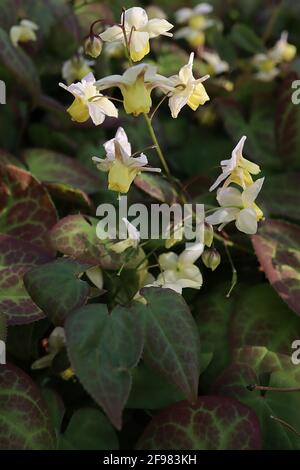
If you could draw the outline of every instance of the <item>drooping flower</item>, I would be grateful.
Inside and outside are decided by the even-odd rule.
[[[103,45],[102,40],[96,35],[95,34],[88,36],[88,37],[85,42],[84,47],[85,54],[89,55],[95,59],[96,58],[101,54]]]
[[[37,24],[29,20],[25,19],[24,19],[20,21],[19,25],[15,25],[11,27],[10,32],[10,37],[12,42],[15,47],[17,47],[19,42],[23,42],[36,41],[37,39],[36,32],[39,28]]]
[[[174,36],[177,40],[182,38],[186,39],[192,48],[196,48],[205,44],[205,30],[212,26],[214,24],[214,20],[210,19],[208,16],[213,10],[212,6],[206,3],[202,3],[193,8],[182,8],[178,10],[175,14],[176,22],[179,24],[189,23],[185,27],[181,28],[176,32]]]
[[[173,119],[177,117],[180,111],[186,104],[195,112],[201,104],[202,105],[210,99],[202,83],[209,78],[209,75],[203,77],[199,79],[195,79],[193,75],[193,67],[194,53],[190,53],[189,63],[182,67],[178,75],[170,77],[169,81],[171,86],[169,92],[169,105]]]
[[[145,167],[148,163],[147,157],[142,152],[139,157],[131,157],[131,147],[124,129],[120,127],[117,132],[115,137],[104,144],[104,146],[106,153],[106,159],[102,159],[97,157],[93,157],[93,160],[96,164],[98,169],[109,173],[108,178],[108,189],[122,193],[127,193],[131,184],[137,175],[142,171],[157,172],[162,171],[158,168]]]
[[[292,45],[293,44],[288,43],[288,31],[283,31],[280,38],[276,43],[275,46],[270,50],[269,55],[271,59],[278,63],[284,61],[288,62],[292,61],[295,57],[297,53],[297,49],[296,46]]]
[[[168,32],[174,26],[166,20],[158,18],[149,20],[146,12],[143,8],[137,7],[133,7],[122,13],[121,24],[124,24],[131,58],[134,62],[139,61],[150,52],[150,47],[149,40],[160,35],[171,36],[173,34]],[[122,28],[117,25],[110,27],[100,35],[101,39],[108,42],[120,42],[125,43],[125,40]]]
[[[65,347],[66,341],[64,329],[63,327],[56,327],[52,332],[49,337],[48,342],[47,354],[44,356],[38,359],[32,364],[31,368],[35,370],[46,368],[51,366],[53,360],[58,353]]]
[[[275,77],[279,75],[280,70],[277,66],[276,61],[268,55],[263,53],[259,53],[254,56],[252,60],[253,65],[257,71],[255,76],[258,80],[266,82],[272,81]]]
[[[243,150],[245,142],[247,137],[243,136],[237,145],[232,152],[232,156],[231,159],[221,161],[222,172],[210,189],[211,192],[218,187],[225,180],[223,187],[227,187],[231,183],[235,183],[239,185],[244,189],[254,183],[251,175],[256,175],[260,173],[260,167],[256,164],[250,161],[243,157]]]
[[[129,222],[124,216],[122,220],[126,228],[128,234],[128,238],[124,240],[118,241],[118,242],[113,244],[113,245],[110,249],[115,252],[119,254],[124,252],[127,248],[132,248],[136,249],[138,246],[140,239],[140,234],[139,232],[134,225]]]
[[[105,116],[118,117],[118,111],[112,102],[106,97],[97,91],[95,84],[95,77],[91,72],[79,82],[72,84],[68,86],[60,82],[58,85],[70,92],[75,98],[73,103],[67,110],[73,120],[77,122],[84,122],[91,118],[95,125],[101,124],[104,120]]]
[[[225,61],[222,60],[217,52],[209,51],[203,51],[201,55],[202,58],[207,62],[208,66],[208,73],[212,75],[219,75],[229,70],[229,64]]]
[[[157,286],[165,288],[169,288],[181,294],[183,288],[187,288],[200,289],[203,283],[203,279],[199,268],[194,264],[203,252],[204,247],[202,243],[198,243],[186,249],[179,255],[173,252],[170,252],[160,255],[158,260],[162,273],[158,276],[157,280],[152,283],[153,286]]]
[[[135,115],[136,116],[142,113],[148,113],[152,105],[151,92],[155,87],[163,87],[168,85],[168,79],[156,73],[156,67],[148,64],[140,64],[131,67],[122,75],[114,75],[106,77],[97,81],[96,86],[98,90],[103,90],[112,87],[119,87],[122,93],[124,101],[124,106],[126,113]]]
[[[91,66],[93,66],[95,61],[88,60],[84,58],[82,54],[82,49],[75,56],[68,60],[63,63],[62,72],[62,76],[65,81],[69,85],[76,81],[80,81],[89,74],[93,72]]]
[[[213,214],[206,217],[206,222],[207,222],[213,225],[220,225],[218,230],[222,230],[227,223],[234,221],[237,229],[246,234],[255,234],[257,231],[258,221],[263,218],[263,213],[259,207],[254,202],[258,195],[264,182],[264,178],[256,180],[253,184],[249,186],[241,193],[237,188],[229,187],[219,189],[217,193],[217,199],[221,207],[222,208],[216,210]]]

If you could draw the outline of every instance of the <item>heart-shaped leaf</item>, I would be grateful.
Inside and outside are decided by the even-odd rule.
[[[144,315],[134,309],[117,306],[110,314],[104,304],[91,304],[74,311],[67,319],[65,325],[68,351],[72,366],[77,376],[84,387],[93,398],[104,410],[116,428],[120,429],[122,425],[122,413],[130,392],[132,381],[132,369],[137,365],[142,353],[144,341]]]
[[[261,445],[260,429],[258,419],[252,410],[236,400],[219,396],[204,396],[198,398],[197,402],[193,405],[183,401],[169,407],[153,418],[138,443],[138,449],[157,450],[251,450],[260,449]]]
[[[21,324],[30,323],[40,319],[44,316],[40,309],[33,303],[26,290],[23,283],[23,277],[26,272],[36,266],[46,263],[50,261],[49,255],[30,243],[24,241],[12,236],[0,234],[0,312],[5,315],[9,324]]]
[[[49,250],[49,230],[54,226],[57,221],[57,213],[52,201],[46,189],[28,172],[11,165],[0,166],[0,232],[15,236],[44,248]]]
[[[24,283],[27,290],[33,300],[43,311],[55,325],[63,325],[66,317],[71,311],[80,307],[86,303],[90,292],[89,284],[85,281],[79,279],[79,275],[83,273],[89,266],[78,262],[75,260],[64,258],[59,259],[35,268],[27,272],[24,277]]]
[[[35,383],[24,372],[12,365],[8,364],[0,367],[0,388],[1,392],[0,409],[0,450],[51,450],[56,448],[56,439],[46,405]]]
[[[252,237],[252,239],[256,254],[267,277],[272,286],[289,306],[293,310],[300,316],[300,227],[283,221],[273,220],[268,220],[260,226],[258,234]]]
[[[97,172],[92,171],[73,158],[60,154],[50,150],[34,148],[35,149],[28,149],[24,155],[24,159],[31,173],[41,181],[55,183],[65,183],[75,187],[89,194],[95,193],[101,189],[99,179],[97,176]]]
[[[172,290],[159,288],[144,288],[141,292],[147,302],[147,306],[136,302],[133,307],[137,312],[144,311],[144,315],[146,319],[146,330],[144,354],[143,356],[146,363],[153,368],[171,383],[175,384],[184,394],[187,399],[191,401],[195,401],[198,394],[198,384],[200,372],[200,343],[196,324],[183,297]]]

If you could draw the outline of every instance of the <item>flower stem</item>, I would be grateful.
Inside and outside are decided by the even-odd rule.
[[[271,419],[278,422],[285,427],[294,433],[299,437],[300,437],[300,433],[291,425],[285,421],[281,419],[274,416],[270,416]]]
[[[151,121],[150,117],[145,113],[144,112],[144,117],[148,127],[149,132],[151,136],[153,142],[156,148],[156,150],[164,170],[169,177],[170,175],[170,171],[158,141],[153,127]]]
[[[300,392],[300,388],[298,387],[290,388],[280,387],[276,387],[262,386],[255,384],[251,385],[248,385],[247,388],[248,390],[253,391],[264,391],[283,392]]]

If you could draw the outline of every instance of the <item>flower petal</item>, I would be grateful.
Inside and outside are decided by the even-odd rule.
[[[225,187],[227,188],[222,188],[218,190],[217,195],[217,200],[222,207],[236,207],[240,208],[243,206],[242,199],[242,195],[240,191],[236,188],[230,187]]]
[[[116,25],[111,27],[110,27],[100,34],[100,37],[103,41],[108,42],[123,41],[124,38],[122,28]]]
[[[178,264],[180,264],[180,266],[184,266],[193,265],[198,258],[199,258],[203,252],[204,248],[204,244],[202,243],[196,243],[187,248],[179,255],[178,260]]]
[[[162,270],[175,270],[177,266],[178,255],[176,253],[172,252],[161,254],[158,259],[159,263],[159,264]]]
[[[262,187],[265,178],[261,178],[257,180],[252,185],[248,187],[243,191],[242,196],[243,205],[245,208],[250,207],[252,207],[254,202],[258,195]]]
[[[255,234],[257,231],[257,218],[256,213],[254,209],[247,208],[242,210],[241,210],[238,215],[236,221],[236,227],[242,232],[248,234]]]
[[[170,37],[174,35],[172,33],[168,33],[168,31],[174,27],[171,23],[164,19],[151,19],[148,23],[145,29],[149,34],[150,38],[152,38],[156,37],[160,35],[170,36]]]
[[[126,26],[130,31],[132,27],[138,30],[143,28],[147,25],[148,21],[148,16],[146,12],[143,8],[139,7],[134,7],[127,9],[125,12],[125,20]]]
[[[144,56],[148,54],[150,51],[149,39],[149,35],[148,32],[144,32],[134,31],[131,33],[130,46],[130,53],[131,59],[135,62],[142,60]]]

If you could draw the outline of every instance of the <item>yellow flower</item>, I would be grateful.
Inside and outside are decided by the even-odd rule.
[[[124,24],[131,58],[134,62],[139,61],[150,52],[149,40],[160,35],[172,36],[172,33],[167,32],[174,26],[164,19],[159,18],[151,19],[149,20],[146,11],[142,8],[136,6],[125,11],[122,15],[121,20],[121,24]],[[100,36],[103,41],[112,42],[120,42],[124,44],[125,40],[122,28],[116,24],[115,26],[110,27],[103,33]]]
[[[126,239],[113,244],[111,248],[111,250],[119,254],[124,252],[127,248],[133,248],[137,250],[140,239],[140,234],[139,232],[134,225],[129,222],[124,216],[122,220],[127,230],[128,234],[128,238]]]
[[[160,168],[155,168],[145,167],[148,163],[147,157],[143,153],[138,157],[131,157],[131,147],[124,129],[120,127],[117,132],[115,137],[104,144],[104,146],[106,153],[106,159],[101,159],[97,157],[93,157],[93,161],[97,164],[97,168],[108,173],[108,177],[109,189],[115,191],[123,193],[127,193],[131,184],[135,178],[141,171],[160,172]]]
[[[221,207],[221,208],[215,211],[215,213],[206,217],[206,222],[213,225],[219,225],[219,230],[222,230],[225,225],[231,221],[235,221],[236,227],[242,232],[248,234],[255,234],[257,231],[257,222],[263,218],[263,213],[259,207],[254,202],[260,191],[265,178],[261,178],[251,185],[247,187],[242,193],[236,188],[232,187],[224,187],[218,190],[217,199]]]
[[[156,74],[156,67],[145,64],[140,64],[129,68],[123,75],[114,75],[101,79],[96,82],[96,86],[98,90],[102,90],[116,86],[120,88],[124,99],[124,106],[125,110],[128,114],[132,114],[136,116],[142,113],[149,113],[152,104],[151,95],[152,88],[168,84],[168,79],[160,75]]]
[[[62,76],[69,86],[71,84],[75,81],[81,81],[85,77],[92,72],[91,66],[94,65],[94,61],[88,60],[82,57],[81,53],[67,61],[63,63],[62,72]]]
[[[115,106],[109,99],[98,92],[95,86],[95,76],[91,73],[79,82],[75,83],[68,86],[62,83],[59,83],[60,86],[70,92],[75,98],[73,103],[67,110],[73,120],[80,123],[87,121],[90,117],[95,125],[101,124],[104,120],[106,115],[112,117],[118,117],[118,112]]]
[[[206,3],[201,3],[193,9],[189,8],[183,8],[178,10],[175,14],[176,20],[178,24],[188,23],[188,25],[179,29],[174,36],[177,40],[183,38],[187,40],[191,47],[195,49],[199,47],[204,45],[205,41],[205,36],[204,31],[210,27],[214,24],[214,20],[208,18],[207,15],[213,11],[213,7]]]
[[[279,63],[283,61],[287,61],[288,62],[292,61],[295,57],[297,53],[297,48],[293,45],[288,43],[288,32],[284,31],[283,33],[282,31],[281,37],[279,40],[271,50],[269,54],[271,58],[272,59],[276,62]]]
[[[19,42],[23,42],[36,41],[37,39],[36,32],[39,28],[34,22],[24,19],[20,21],[19,25],[12,26],[10,30],[10,36],[11,40],[15,47],[17,47]]]
[[[199,106],[203,104],[210,99],[202,83],[210,77],[208,75],[199,79],[195,79],[192,72],[194,55],[192,52],[188,64],[181,68],[178,75],[169,78],[170,85],[169,92],[169,105],[173,118],[177,118],[180,111],[187,104],[193,111],[197,110]]]
[[[239,185],[244,188],[253,184],[253,180],[251,175],[257,175],[260,171],[260,167],[256,164],[248,160],[243,157],[243,150],[246,139],[246,136],[243,136],[237,145],[232,152],[232,156],[231,159],[221,161],[222,172],[210,189],[211,192],[218,187],[225,180],[223,187],[227,186],[231,183],[235,183]]]
[[[209,72],[213,75],[218,75],[228,71],[229,69],[229,64],[225,61],[222,60],[217,52],[202,51],[201,57],[205,60],[209,67]]]

